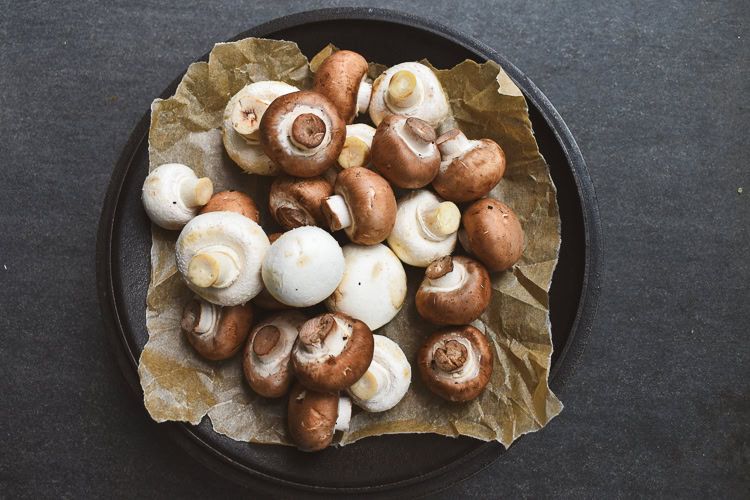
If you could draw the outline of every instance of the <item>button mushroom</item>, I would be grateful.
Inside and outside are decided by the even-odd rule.
[[[365,323],[341,313],[329,313],[317,316],[307,321],[301,329],[298,341],[293,352],[293,360],[296,376],[305,387],[318,391],[337,391],[346,389],[362,377],[372,361],[374,345],[372,333]]]
[[[301,328],[307,319],[300,311],[284,311],[271,316],[254,327],[246,344],[243,357],[243,369],[246,380],[252,389],[263,397],[276,398],[286,394],[294,378],[293,367],[291,360],[291,353]]]
[[[482,265],[470,258],[461,256],[444,256],[430,264],[426,270],[425,277],[416,294],[416,306],[419,313],[424,319],[438,325],[458,325],[467,324],[476,320],[489,305],[491,296],[491,284],[489,274]]]
[[[389,322],[401,309],[406,295],[407,283],[406,275],[401,262],[389,248],[381,244],[366,246],[351,244],[342,247],[346,265],[344,276],[334,293],[326,299],[325,304],[329,311],[344,313],[365,322],[370,329],[374,330]]]
[[[369,110],[370,117],[377,127],[388,115],[397,114],[419,118],[429,123],[433,128],[437,128],[450,112],[449,105],[441,85],[433,71],[426,66],[415,62],[405,62],[389,68],[378,77],[373,84]]]
[[[188,287],[198,295],[212,303],[228,306],[243,304],[257,295],[262,288],[260,269],[263,258],[270,245],[269,240],[259,225],[250,219],[234,212],[219,211],[199,215],[191,220],[183,229],[177,240],[176,249],[177,268],[187,283]]]
[[[291,308],[291,306],[282,303],[273,297],[264,286],[260,293],[253,299],[253,304],[263,309],[270,310],[282,310]],[[274,233],[268,236],[271,245],[284,233]]]
[[[197,214],[200,206],[205,205],[211,197],[213,190],[213,184],[209,178],[198,178],[192,169],[182,164],[165,164],[158,167],[148,174],[144,182],[142,190],[142,200],[145,210],[151,221],[163,228],[172,230],[181,228]]]
[[[299,91],[296,87],[277,81],[264,81],[249,84],[232,97],[225,108],[222,125],[222,135],[225,148],[229,156],[244,170],[248,172],[263,175],[277,175],[280,169],[263,151],[260,141],[259,125],[262,117],[268,107],[277,97]]]
[[[249,304],[223,307],[215,305],[196,296],[184,308],[180,326],[186,334],[189,342],[201,356],[210,360],[222,360],[233,356],[245,342],[250,332],[253,316],[252,309]]]
[[[263,282],[272,296],[282,303],[295,307],[307,307],[323,301],[336,289],[344,274],[345,262],[341,248],[333,237],[326,231],[314,226],[303,226],[284,233],[271,247],[263,260],[262,271]]]
[[[436,137],[434,129],[425,121],[414,117],[408,118],[402,115],[391,115],[383,120],[378,127],[372,143],[372,161],[374,168],[393,184],[403,188],[419,188],[427,185],[434,180],[440,166],[440,153],[435,144]]]
[[[475,200],[489,193],[501,179],[505,170],[506,162],[504,153],[500,146],[490,139],[470,140],[458,129],[454,129],[440,136],[436,141],[442,157],[439,170],[433,182],[433,187],[443,198],[456,202],[465,202]]]
[[[398,404],[407,392],[411,381],[411,367],[405,355],[397,343],[382,335],[374,335],[374,349],[373,360],[364,375],[347,390],[354,403],[369,412],[379,412],[389,410]]]
[[[212,196],[206,205],[201,209],[200,214],[219,211],[228,211],[238,213],[249,218],[260,225],[260,214],[254,201],[251,197],[241,192],[233,190],[218,193]]]
[[[351,400],[345,396],[340,396],[335,392],[315,392],[296,383],[289,396],[287,421],[289,436],[297,448],[307,452],[318,451],[327,447],[332,441],[335,431],[344,431],[348,430],[351,417]]]
[[[370,163],[370,156],[373,139],[376,133],[376,129],[366,124],[360,123],[346,126],[346,139],[342,150],[338,158],[338,165],[343,169],[354,167],[367,167]]]
[[[271,103],[260,122],[260,138],[264,153],[286,173],[298,177],[312,177],[321,174],[336,161],[344,145],[346,134],[345,122],[340,118],[333,104],[323,95],[310,91],[300,91],[281,96]]]
[[[282,175],[275,179],[270,188],[269,201],[269,210],[276,221],[281,225],[284,230],[289,230],[306,225],[326,226],[326,221],[321,211],[321,205],[326,198],[332,194],[333,190],[331,185],[321,177],[302,178]]]
[[[455,402],[465,402],[476,398],[488,383],[493,369],[493,357],[489,344],[483,334],[471,325],[445,328],[433,333],[419,350],[417,365],[420,377],[430,391],[447,400]]]
[[[368,62],[359,54],[353,51],[344,50],[333,53],[324,59],[316,71],[313,81],[312,90],[326,96],[334,105],[338,111],[339,115],[347,124],[351,123],[358,114],[366,112],[371,96],[371,85],[366,80],[368,69]]]
[[[483,198],[472,203],[464,212],[463,216],[464,230],[462,230],[462,243],[467,251],[475,255],[490,271],[502,271],[511,267],[520,259],[524,244],[524,237],[522,227],[515,213],[506,204],[491,198]]]
[[[353,167],[343,171],[338,177],[334,189],[335,195],[326,199],[322,206],[323,213],[327,220],[331,231],[344,230],[351,241],[364,245],[371,245],[382,242],[390,233],[395,222],[397,206],[393,190],[385,179],[376,173],[361,167]]]
[[[457,231],[460,224],[460,213],[457,206],[451,202],[445,202],[428,190],[418,190],[410,193],[399,200],[396,221],[387,241],[394,253],[405,263],[419,267],[426,267],[433,261],[440,257],[451,254],[455,248],[457,237]]]

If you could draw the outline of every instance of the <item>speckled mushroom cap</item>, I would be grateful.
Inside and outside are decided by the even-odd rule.
[[[180,324],[190,343],[200,355],[209,360],[221,360],[229,358],[239,351],[250,333],[253,317],[252,309],[250,304],[220,307],[196,296],[184,308],[182,319]]]
[[[338,392],[317,392],[306,388],[297,383],[291,390],[288,401],[287,418],[287,425],[290,439],[299,450],[309,452],[322,450],[330,444],[336,430],[347,430],[351,411],[351,403],[349,399],[339,397]]]
[[[440,153],[435,143],[436,137],[434,129],[427,122],[417,118],[400,115],[391,115],[384,119],[378,127],[372,142],[372,162],[375,169],[389,181],[398,187],[414,189],[425,186],[434,180],[440,166]]]
[[[331,101],[338,111],[339,115],[347,124],[351,124],[360,110],[358,106],[358,97],[361,85],[365,84],[366,88],[364,99],[365,109],[369,103],[369,85],[364,81],[368,70],[368,62],[359,54],[353,51],[344,50],[333,53],[324,59],[316,71],[313,81],[312,90],[324,95]]]
[[[189,166],[173,163],[161,165],[150,172],[144,181],[142,189],[142,203],[147,214],[153,223],[163,228],[171,230],[180,229],[197,214],[201,206],[208,202],[213,191],[213,184],[209,178],[199,179],[193,170]]]
[[[260,213],[253,199],[249,196],[239,191],[233,190],[229,190],[214,194],[209,200],[207,204],[201,209],[200,214],[219,211],[228,211],[238,213],[249,218],[260,225]]]
[[[516,263],[522,255],[524,244],[524,237],[522,227],[515,213],[506,204],[491,198],[483,198],[472,203],[464,212],[462,218],[469,250],[491,271],[500,271],[508,269]]]
[[[326,180],[318,176],[307,178],[303,178],[286,175],[279,175],[271,185],[269,197],[269,209],[271,214],[284,230],[290,230],[298,227],[312,225],[323,227],[327,227],[327,222],[321,211],[321,205],[324,200],[333,193],[333,188]]]
[[[440,329],[432,334],[424,343],[418,353],[417,365],[421,380],[429,390],[444,399],[455,402],[465,402],[476,398],[488,383],[493,369],[493,355],[488,342],[482,333],[472,326],[465,325]]]

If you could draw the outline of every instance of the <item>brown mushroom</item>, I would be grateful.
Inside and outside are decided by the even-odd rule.
[[[327,220],[331,231],[337,231],[343,229],[353,242],[364,245],[371,245],[382,242],[388,237],[395,223],[397,207],[395,196],[392,189],[386,180],[375,172],[362,167],[352,167],[341,172],[338,177],[334,189],[335,195],[326,199],[322,206],[322,211]]]
[[[325,227],[326,221],[321,212],[321,204],[333,191],[332,186],[321,177],[300,178],[287,175],[281,175],[275,179],[270,188],[269,201],[269,210],[276,221],[281,225],[284,230],[290,230],[300,226],[313,225]]]
[[[336,162],[345,142],[346,132],[346,124],[339,116],[335,107],[324,95],[310,91],[300,91],[284,95],[273,101],[263,115],[260,124],[260,139],[263,150],[268,157],[281,167],[285,173],[299,177],[311,177],[319,175]]]
[[[408,118],[402,115],[391,115],[384,119],[377,128],[372,144],[371,156],[373,165],[377,171],[396,186],[404,188],[420,188],[432,182],[438,172],[440,165],[440,154],[435,143],[436,138],[435,131],[428,123],[418,118]]]
[[[521,225],[514,212],[506,204],[491,198],[484,198],[474,202],[465,210],[462,218],[465,229],[459,232],[459,236],[467,251],[474,254],[490,271],[500,271],[508,269],[520,259],[524,244],[524,237]]]
[[[330,444],[336,430],[344,431],[348,430],[351,416],[351,400],[347,397],[340,397],[337,392],[317,392],[306,388],[300,384],[296,384],[289,395],[287,415],[287,421],[289,436],[298,449],[309,452],[322,450]]]
[[[489,344],[483,334],[473,326],[465,325],[454,327],[443,328],[433,333],[419,350],[417,366],[421,379],[430,391],[447,400],[455,402],[465,402],[476,398],[488,383],[493,369],[493,356]]]
[[[343,50],[333,53],[324,59],[318,68],[313,80],[312,90],[326,96],[338,110],[339,115],[347,124],[351,124],[357,115],[366,111],[370,101],[371,87],[365,80],[368,70],[368,62],[359,54],[353,51]]]
[[[438,173],[433,182],[433,187],[445,199],[456,202],[465,202],[475,200],[489,193],[500,181],[505,171],[506,161],[504,153],[498,144],[489,139],[469,140],[459,129],[453,129],[440,136],[436,142],[442,157]]]
[[[298,380],[306,387],[318,391],[337,391],[346,389],[364,375],[372,360],[374,348],[374,342],[372,333],[365,323],[342,313],[330,313],[317,316],[307,321],[301,329],[299,339],[293,352],[293,361]]]
[[[221,360],[229,358],[239,351],[250,333],[253,316],[252,309],[249,304],[233,306],[223,306],[216,305],[196,296],[184,308],[180,326],[186,334],[190,343],[202,357],[212,360]]]
[[[426,268],[425,277],[416,294],[416,306],[419,313],[424,319],[438,325],[461,325],[470,323],[476,320],[489,305],[491,296],[491,284],[488,272],[481,264],[467,257],[459,256],[445,256],[433,262]]]
[[[251,197],[239,191],[233,190],[229,190],[214,194],[200,212],[201,214],[218,211],[226,211],[235,212],[249,218],[260,225],[260,213],[255,203]]]
[[[271,295],[269,291],[264,287],[258,295],[253,300],[254,305],[267,310],[280,310],[289,309],[293,307],[285,304],[284,304]],[[268,236],[269,242],[272,244],[284,233],[274,233]]]

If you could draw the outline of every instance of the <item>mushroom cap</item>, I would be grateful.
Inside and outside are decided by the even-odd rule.
[[[435,260],[443,256],[451,254],[455,248],[457,239],[457,233],[453,233],[440,240],[431,239],[423,227],[418,217],[418,211],[423,207],[434,206],[444,201],[430,191],[423,189],[414,191],[401,198],[398,202],[398,209],[394,226],[387,240],[389,246],[404,263],[418,267],[426,267]]]
[[[144,182],[142,189],[142,201],[145,209],[150,219],[159,226],[171,230],[180,229],[198,213],[200,207],[187,207],[183,202],[179,192],[180,183],[185,179],[197,180],[198,178],[191,168],[182,164],[172,163],[159,166],[149,173]]]
[[[264,286],[261,291],[253,300],[254,305],[263,309],[270,310],[281,310],[290,309],[292,306],[287,305],[280,302],[272,296]],[[283,233],[272,233],[274,234],[268,235],[269,241],[272,245]]]
[[[364,245],[371,245],[382,242],[390,234],[395,222],[397,206],[395,196],[391,187],[385,179],[376,173],[363,167],[353,167],[343,171],[338,175],[334,189],[334,193],[343,197],[350,211],[352,222],[344,231],[352,242]],[[328,218],[329,228],[338,227],[334,215],[323,205],[323,213]]]
[[[374,346],[373,334],[364,322],[341,313],[327,313],[308,320],[303,326],[298,340],[293,352],[293,361],[297,378],[304,386],[317,391],[338,391],[346,389],[362,377],[372,361]]]
[[[390,321],[400,311],[406,296],[407,280],[403,265],[396,255],[386,246],[382,244],[367,246],[348,244],[342,248],[346,266],[343,278],[334,292],[326,299],[325,304],[329,311],[343,313],[361,320],[373,331]]]
[[[470,323],[476,320],[489,305],[492,291],[490,277],[485,268],[475,260],[462,256],[445,256],[435,261],[427,268],[426,275],[416,294],[416,306],[420,315],[429,322],[439,325],[461,325]],[[457,273],[457,283],[445,287],[431,281],[445,275],[450,271]]]
[[[336,289],[344,274],[345,262],[341,248],[334,238],[326,231],[315,226],[303,226],[285,233],[275,241],[266,254],[262,267],[263,282],[272,296],[284,304],[296,307],[306,307],[323,301]]]
[[[437,175],[432,184],[436,191],[445,199],[456,202],[465,202],[475,200],[489,193],[501,179],[505,171],[506,159],[503,151],[498,144],[489,139],[469,141],[472,147],[459,156],[448,160],[441,163]],[[451,131],[438,138],[438,142],[447,135],[455,131]]]
[[[243,304],[257,295],[262,288],[261,273],[261,264],[270,244],[268,238],[259,225],[250,219],[237,213],[221,211],[196,216],[184,227],[177,240],[175,249],[178,270],[185,279],[188,287],[198,295],[212,303],[228,306]],[[232,284],[224,288],[207,287],[203,288],[197,286],[187,279],[189,265],[193,257],[202,250],[217,245],[227,246],[238,255],[239,275]]]
[[[301,328],[307,319],[305,315],[298,311],[292,310],[274,314],[258,324],[252,330],[245,346],[243,357],[243,372],[248,383],[253,390],[262,396],[270,398],[282,397],[287,392],[294,378],[293,366],[291,360],[291,353]]]
[[[251,329],[253,314],[250,304],[221,307],[206,301],[196,296],[185,306],[181,322],[181,328],[186,334],[189,342],[201,356],[210,360],[222,360],[233,356],[245,342]],[[201,333],[198,329],[203,314],[209,314],[211,326],[208,331]]]
[[[270,104],[279,96],[299,91],[296,87],[279,81],[263,81],[247,85],[231,98],[225,108],[222,125],[222,135],[225,148],[231,159],[247,172],[262,175],[277,175],[281,168],[272,162],[264,152],[260,144],[251,144],[235,131],[232,125],[232,112],[237,102],[244,97],[259,99]]]
[[[331,101],[338,111],[339,116],[347,123],[351,123],[357,115],[357,99],[359,87],[368,71],[368,63],[361,55],[352,51],[342,50],[333,53],[324,59],[318,68],[313,79],[312,90],[324,95]]]
[[[339,396],[334,392],[318,392],[308,389],[297,383],[292,389],[289,395],[287,422],[290,438],[297,448],[303,451],[317,451],[325,448],[331,443],[338,414]]]
[[[284,230],[288,230],[303,226],[312,225],[326,227],[326,221],[321,211],[321,203],[334,192],[332,186],[321,177],[300,178],[287,175],[279,175],[271,185],[269,197],[269,210],[276,221],[281,225]]]
[[[413,189],[425,186],[434,180],[440,166],[440,153],[435,143],[436,138],[434,129],[425,121],[415,118],[410,118],[403,115],[390,115],[383,120],[378,127],[372,143],[372,162],[375,169],[396,186]],[[409,140],[406,135],[410,132],[419,138],[419,143]]]
[[[313,177],[321,174],[336,161],[344,145],[346,134],[345,122],[340,118],[334,105],[323,95],[310,91],[298,91],[280,97],[273,101],[264,114],[260,124],[261,144],[266,155],[286,173],[300,177]],[[301,149],[292,142],[290,130],[297,117],[307,114],[315,115],[325,126],[325,133],[319,145],[307,151]]]
[[[411,366],[402,350],[397,343],[382,335],[373,335],[374,341],[374,348],[373,359],[367,371],[373,374],[362,376],[369,380],[368,384],[372,387],[372,381],[378,379],[376,390],[373,396],[368,399],[362,399],[356,395],[357,389],[350,387],[348,392],[354,403],[369,412],[379,412],[389,410],[398,404],[407,392],[411,382]]]
[[[524,237],[522,227],[515,213],[506,204],[491,198],[484,198],[474,202],[466,208],[462,217],[471,252],[491,271],[500,271],[508,269],[520,259],[524,245]]]
[[[425,342],[418,352],[417,367],[423,382],[429,390],[444,399],[455,402],[464,402],[472,400],[480,394],[489,381],[493,368],[493,355],[488,342],[482,333],[471,325],[443,328],[433,333]]]
[[[437,129],[440,124],[450,113],[449,105],[441,85],[435,74],[428,66],[415,62],[407,62],[393,66],[382,73],[373,84],[369,112],[372,121],[377,126],[388,116],[394,114],[400,114],[410,117],[416,117],[426,121],[433,127]],[[408,109],[393,108],[387,100],[388,89],[392,77],[397,73],[404,70],[409,71],[421,82],[424,93],[420,102]]]
[[[228,211],[238,213],[249,218],[260,225],[260,213],[253,199],[249,196],[239,191],[233,190],[229,190],[214,194],[205,206],[201,209],[200,214],[219,211]]]

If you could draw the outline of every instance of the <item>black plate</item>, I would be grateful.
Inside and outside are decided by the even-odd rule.
[[[252,36],[295,41],[309,58],[329,42],[362,53],[367,59],[390,65],[407,60],[429,59],[437,68],[450,67],[468,58],[481,62],[491,58],[500,64],[523,91],[529,103],[531,118],[540,149],[548,162],[557,188],[562,225],[562,246],[551,289],[551,315],[554,349],[551,388],[560,394],[581,357],[597,307],[601,280],[601,243],[599,214],[594,190],[578,146],[564,122],[540,90],[513,65],[488,46],[450,28],[417,17],[386,10],[352,8],[318,10],[280,18],[240,34],[234,40]],[[173,422],[159,425],[206,466],[240,483],[268,493],[313,496],[347,493],[408,496],[420,495],[448,487],[484,468],[505,453],[497,442],[487,443],[469,438],[452,439],[434,435],[394,435],[366,439],[340,449],[331,448],[311,456],[289,447],[240,443],[214,433],[206,417],[198,427]],[[140,202],[141,187],[148,170],[147,137],[150,115],[148,111],[136,126],[123,151],[111,179],[101,217],[97,243],[97,286],[103,318],[123,372],[140,398],[142,394],[137,375],[137,361],[148,337],[145,325],[145,300],[149,275],[150,224]],[[159,97],[173,96],[182,74]],[[513,453],[523,453],[523,445],[513,445]],[[207,61],[208,53],[198,60]]]

